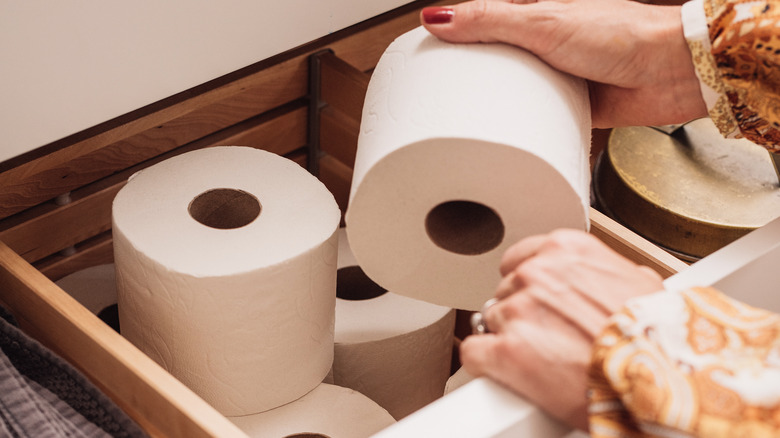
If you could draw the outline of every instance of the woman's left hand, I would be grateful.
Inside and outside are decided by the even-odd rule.
[[[471,375],[490,377],[532,401],[553,416],[576,428],[587,429],[587,372],[591,355],[591,346],[612,313],[620,309],[628,298],[662,290],[662,278],[650,268],[637,265],[613,251],[598,239],[584,232],[571,230],[558,230],[549,234],[529,237],[512,246],[505,254],[501,266],[502,280],[496,293],[498,302],[484,312],[489,334],[466,337],[461,346],[461,362]]]

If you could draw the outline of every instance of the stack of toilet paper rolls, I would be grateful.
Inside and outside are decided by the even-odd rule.
[[[182,154],[136,173],[118,193],[113,204],[113,240],[121,334],[227,417],[247,415],[274,409],[304,396],[321,382],[332,366],[338,222],[341,214],[333,198],[324,185],[291,160],[260,150],[244,147],[214,147]]]
[[[452,45],[439,41],[420,27],[398,38],[383,54],[371,79],[364,108],[345,231],[339,231],[340,212],[328,189],[296,163],[268,152],[244,147],[217,147],[190,152],[151,166],[132,177],[113,202],[113,226],[119,323],[123,335],[244,430],[260,437],[280,420],[289,435],[303,412],[323,412],[324,424],[305,424],[306,431],[331,436],[366,436],[442,395],[447,380],[455,309],[477,310],[491,296],[499,279],[497,269],[502,252],[520,238],[562,227],[588,229],[590,115],[585,83],[557,72],[525,51],[503,45]],[[375,292],[345,293],[337,299],[337,268],[348,278],[360,277],[358,284]],[[336,412],[361,412],[359,435],[354,423]],[[344,400],[356,397],[361,410]],[[343,432],[330,427],[342,422]]]
[[[360,391],[386,409],[395,419],[399,420],[442,396],[450,373],[455,319],[455,310],[403,296],[386,290],[372,281],[365,275],[351,252],[345,230],[341,228],[339,241],[334,362],[332,376],[333,383]]]
[[[186,153],[150,167],[134,175],[116,197],[112,210],[117,292],[121,334],[224,414],[248,431],[257,429],[255,436],[267,436],[265,431],[285,429],[290,433],[315,432],[337,436],[361,436],[385,427],[394,420],[385,410],[355,391],[322,383],[333,363],[337,243],[340,212],[327,188],[293,161],[264,151],[242,147],[217,147]],[[349,435],[332,429],[339,424],[344,429],[359,430],[363,435]],[[360,427],[344,419],[352,413],[360,413]],[[288,416],[290,409],[302,415]],[[273,425],[285,418],[285,425]]]
[[[337,268],[356,268],[343,229],[339,230],[340,211],[326,188],[296,163],[264,151],[241,147],[216,147],[187,153],[154,165],[134,175],[116,197],[113,208],[116,291],[105,292],[117,298],[121,334],[252,436],[273,436],[270,430],[290,434],[305,430],[329,436],[353,437],[368,436],[441,396],[450,371],[454,310],[390,293],[368,298],[362,290],[337,300]],[[346,289],[359,289],[346,274]]]

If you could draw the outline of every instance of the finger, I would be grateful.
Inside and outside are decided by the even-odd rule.
[[[496,289],[495,296],[497,299],[501,300],[508,297],[513,294],[521,291],[526,285],[525,281],[513,271],[510,271],[507,275],[503,276]]]
[[[522,321],[513,324],[512,330],[508,334],[469,336],[461,343],[460,356],[464,369],[474,376],[486,376],[504,385],[537,404],[553,416],[579,427],[587,426],[585,390],[585,379],[591,344],[581,333],[570,327],[549,327]]]
[[[563,229],[548,233],[545,240],[533,256],[516,265],[513,273],[516,278],[512,280],[516,288],[525,285],[532,284],[546,288],[550,293],[559,294],[575,291],[584,299],[608,313],[614,313],[622,307],[626,299],[639,294],[656,292],[662,288],[662,278],[649,267],[642,267],[627,259],[592,235],[585,232]],[[507,288],[506,283],[501,286]]]
[[[502,42],[518,46],[538,54],[545,53],[557,46],[560,38],[555,32],[556,29],[560,30],[559,19],[568,16],[560,10],[563,3],[550,1],[540,2],[514,2],[475,0],[441,8],[424,8],[421,13],[421,20],[426,29],[439,38],[447,41],[460,43],[481,42]],[[522,12],[516,8],[523,8]]]
[[[528,339],[539,339],[537,329],[522,321],[514,321],[511,332],[499,334],[471,335],[465,338],[460,346],[460,361],[468,373],[476,377],[481,376],[487,376],[507,385],[522,394],[524,393],[523,385],[513,381],[516,376],[527,376],[535,364],[527,362],[526,353],[530,348],[528,344]]]
[[[461,342],[459,351],[461,363],[468,373],[475,377],[488,375],[488,371],[494,367],[494,363],[500,359],[496,357],[499,349],[500,340],[496,335],[490,334],[468,336]]]
[[[513,321],[511,330],[506,333],[469,336],[460,344],[460,355],[461,363],[468,373],[476,377],[487,376],[511,388],[522,395],[527,396],[536,394],[538,399],[539,388],[534,388],[540,384],[538,376],[546,372],[543,363],[550,355],[541,351],[546,351],[546,339],[577,339],[576,335],[572,336],[567,334],[566,330],[559,331],[526,321]],[[567,340],[565,349],[558,350],[555,354],[571,350]]]
[[[501,275],[505,276],[515,269],[519,265],[524,261],[538,253],[540,249],[547,240],[547,235],[534,235],[525,238],[514,244],[505,251],[500,264],[500,271]]]
[[[523,295],[535,300],[542,305],[550,309],[556,316],[564,319],[587,336],[592,340],[600,334],[604,327],[610,314],[604,309],[582,295],[578,293],[551,294],[548,290],[538,287],[527,288]]]
[[[519,294],[509,299],[501,299],[483,312],[484,321],[489,331],[493,333],[499,333],[505,330],[503,328],[514,321],[522,320],[535,311],[537,304],[531,296]]]
[[[567,253],[551,255],[540,255],[528,260],[502,279],[496,293],[500,300],[495,311],[507,309],[523,310],[529,317],[541,321],[545,308],[556,313],[592,339],[601,331],[606,319],[611,313],[608,308],[590,294],[582,291],[576,283],[581,276],[574,276],[575,285],[560,277],[559,264],[564,265],[567,271],[578,270],[578,267],[566,262]],[[504,322],[497,320],[496,325]],[[515,315],[506,315],[507,318]],[[491,315],[491,319],[497,319]]]

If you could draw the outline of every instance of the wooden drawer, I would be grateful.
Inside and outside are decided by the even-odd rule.
[[[418,25],[419,8],[431,4],[446,4],[427,0],[417,2],[279,56],[57,142],[26,155],[0,164],[0,301],[16,316],[24,330],[76,366],[153,436],[186,437],[215,436],[221,437],[246,436],[233,424],[59,288],[54,281],[80,269],[112,261],[110,203],[132,173],[177,154],[214,145],[243,145],[269,150],[309,166],[332,191],[343,211],[346,207],[362,104],[370,72],[387,46],[397,36]],[[652,267],[666,278],[687,265],[592,209],[592,233],[629,258]],[[311,76],[310,68],[320,71]]]

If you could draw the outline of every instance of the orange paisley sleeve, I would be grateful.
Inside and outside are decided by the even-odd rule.
[[[610,324],[595,343],[590,373],[589,407],[591,436],[595,438],[610,437],[777,437],[780,433],[780,316],[742,304],[710,288],[696,288],[681,293],[663,292],[630,301],[624,309],[612,317]]]
[[[718,102],[710,108],[711,118],[727,138],[743,136],[773,152],[780,152],[780,0],[703,0],[703,6],[706,17],[709,41],[704,45],[688,40],[700,79],[716,90],[721,96]]]

